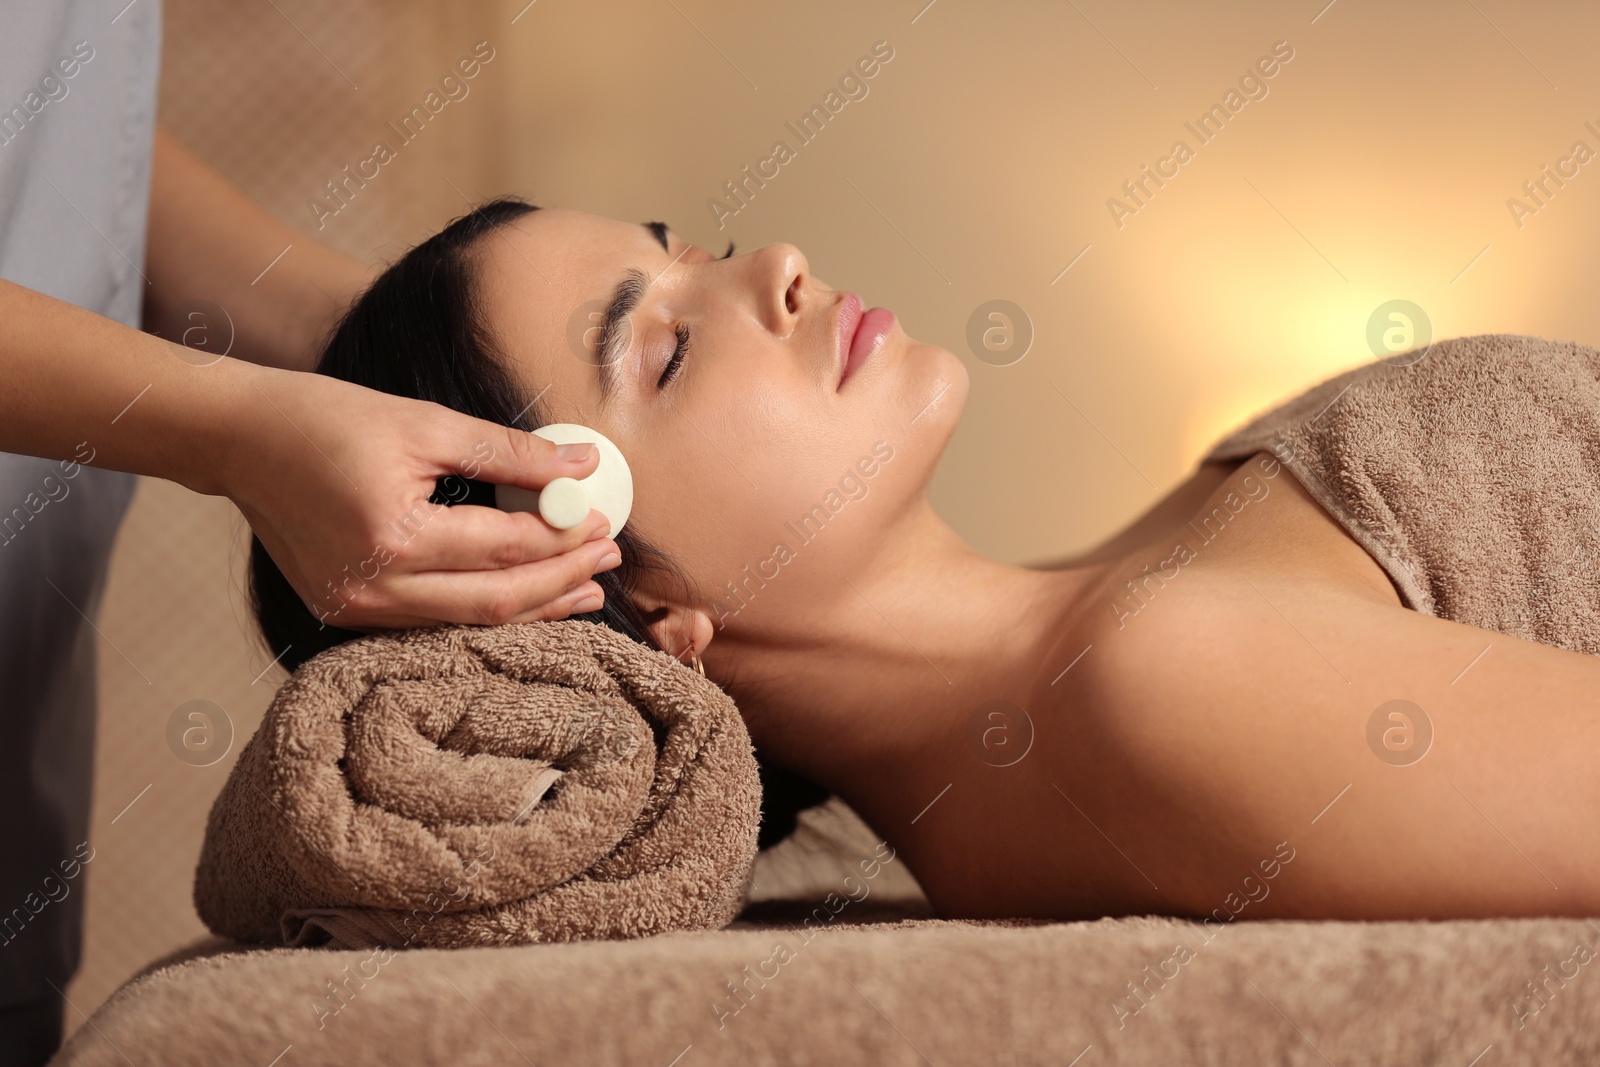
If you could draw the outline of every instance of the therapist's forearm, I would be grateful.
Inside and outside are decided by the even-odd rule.
[[[431,403],[395,396],[333,377],[210,357],[9,282],[0,281],[0,450],[62,460],[61,477],[75,477],[70,461],[170,479],[198,492],[225,496],[236,505],[285,578],[313,613],[355,630],[461,623],[538,621],[593,610],[587,600],[606,591],[590,577],[621,559],[604,514],[594,508],[584,524],[558,531],[535,515],[433,504],[439,478],[450,475],[540,490],[553,478],[592,475],[598,452],[574,457],[540,436]],[[50,476],[42,474],[39,492],[50,495]]]
[[[254,366],[229,358],[198,366],[204,356],[77,307],[0,279],[0,451],[64,460],[170,479],[201,493],[222,494],[228,470],[237,467],[257,410],[265,407],[252,385],[289,372]]]
[[[231,324],[230,357],[297,370],[310,369],[323,338],[353,297],[372,278],[373,269],[304,235],[265,212],[223,176],[158,127],[153,164],[147,252],[146,328],[177,342],[197,302],[213,303],[227,313],[222,322],[204,321],[211,350],[220,352]]]

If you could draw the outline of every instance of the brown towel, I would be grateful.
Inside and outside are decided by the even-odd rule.
[[[457,946],[638,937],[677,929],[721,928],[734,918],[747,895],[754,863],[761,799],[757,767],[748,733],[731,699],[714,684],[667,655],[590,622],[567,620],[489,627],[443,627],[362,638],[323,653],[301,666],[279,691],[211,809],[194,888],[196,910],[213,933],[245,941],[347,947]]]
[[[1452,340],[1346,372],[1249,421],[1214,445],[1202,461],[1231,459],[1271,451],[1388,573],[1406,605],[1417,611],[1576,651],[1600,655],[1600,351],[1576,344],[1515,335],[1479,335]]]

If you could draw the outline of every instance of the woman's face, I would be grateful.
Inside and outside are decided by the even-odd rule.
[[[569,210],[541,209],[486,239],[478,275],[487,319],[514,372],[549,421],[580,423],[600,430],[620,448],[634,474],[635,502],[628,526],[669,555],[698,586],[694,603],[720,626],[822,603],[888,549],[884,539],[899,517],[924,498],[931,473],[959,417],[968,389],[967,370],[950,351],[911,340],[895,320],[877,348],[840,383],[841,351],[848,352],[849,329],[841,339],[841,310],[850,294],[829,288],[810,274],[804,254],[786,243],[720,258],[658,224],[631,224]],[[602,315],[631,271],[643,286],[634,307],[617,330],[604,331]],[[688,348],[670,381],[660,380],[684,338]],[[681,603],[682,592],[662,589],[660,595]]]

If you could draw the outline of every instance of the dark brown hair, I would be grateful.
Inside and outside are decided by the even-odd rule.
[[[361,294],[344,315],[321,354],[316,372],[391,394],[436,403],[481,419],[531,432],[545,421],[509,371],[479,307],[474,284],[475,250],[483,238],[538,208],[509,196],[483,204],[404,254]],[[364,634],[322,623],[298,596],[257,537],[252,537],[249,562],[251,605],[269,650],[291,672],[316,654]],[[600,610],[572,617],[608,627],[652,648],[659,648],[631,595],[645,571],[656,571],[689,585],[667,556],[626,527],[613,537],[621,549],[622,565],[593,576],[605,594]],[[758,755],[764,796],[759,847],[768,848],[793,832],[799,812],[828,798],[827,790],[766,760]],[[493,487],[451,474],[440,480],[433,503],[493,505]]]

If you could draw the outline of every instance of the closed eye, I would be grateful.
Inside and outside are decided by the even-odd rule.
[[[658,391],[664,389],[666,385],[676,377],[690,348],[691,332],[689,324],[679,322],[674,331],[677,341],[673,354],[669,359],[658,382]]]
[[[680,323],[674,329],[676,340],[675,348],[664,369],[657,386],[658,391],[662,390],[677,376],[690,349],[692,332],[688,324]],[[720,259],[730,258],[735,251],[735,243],[730,240],[727,250]]]

